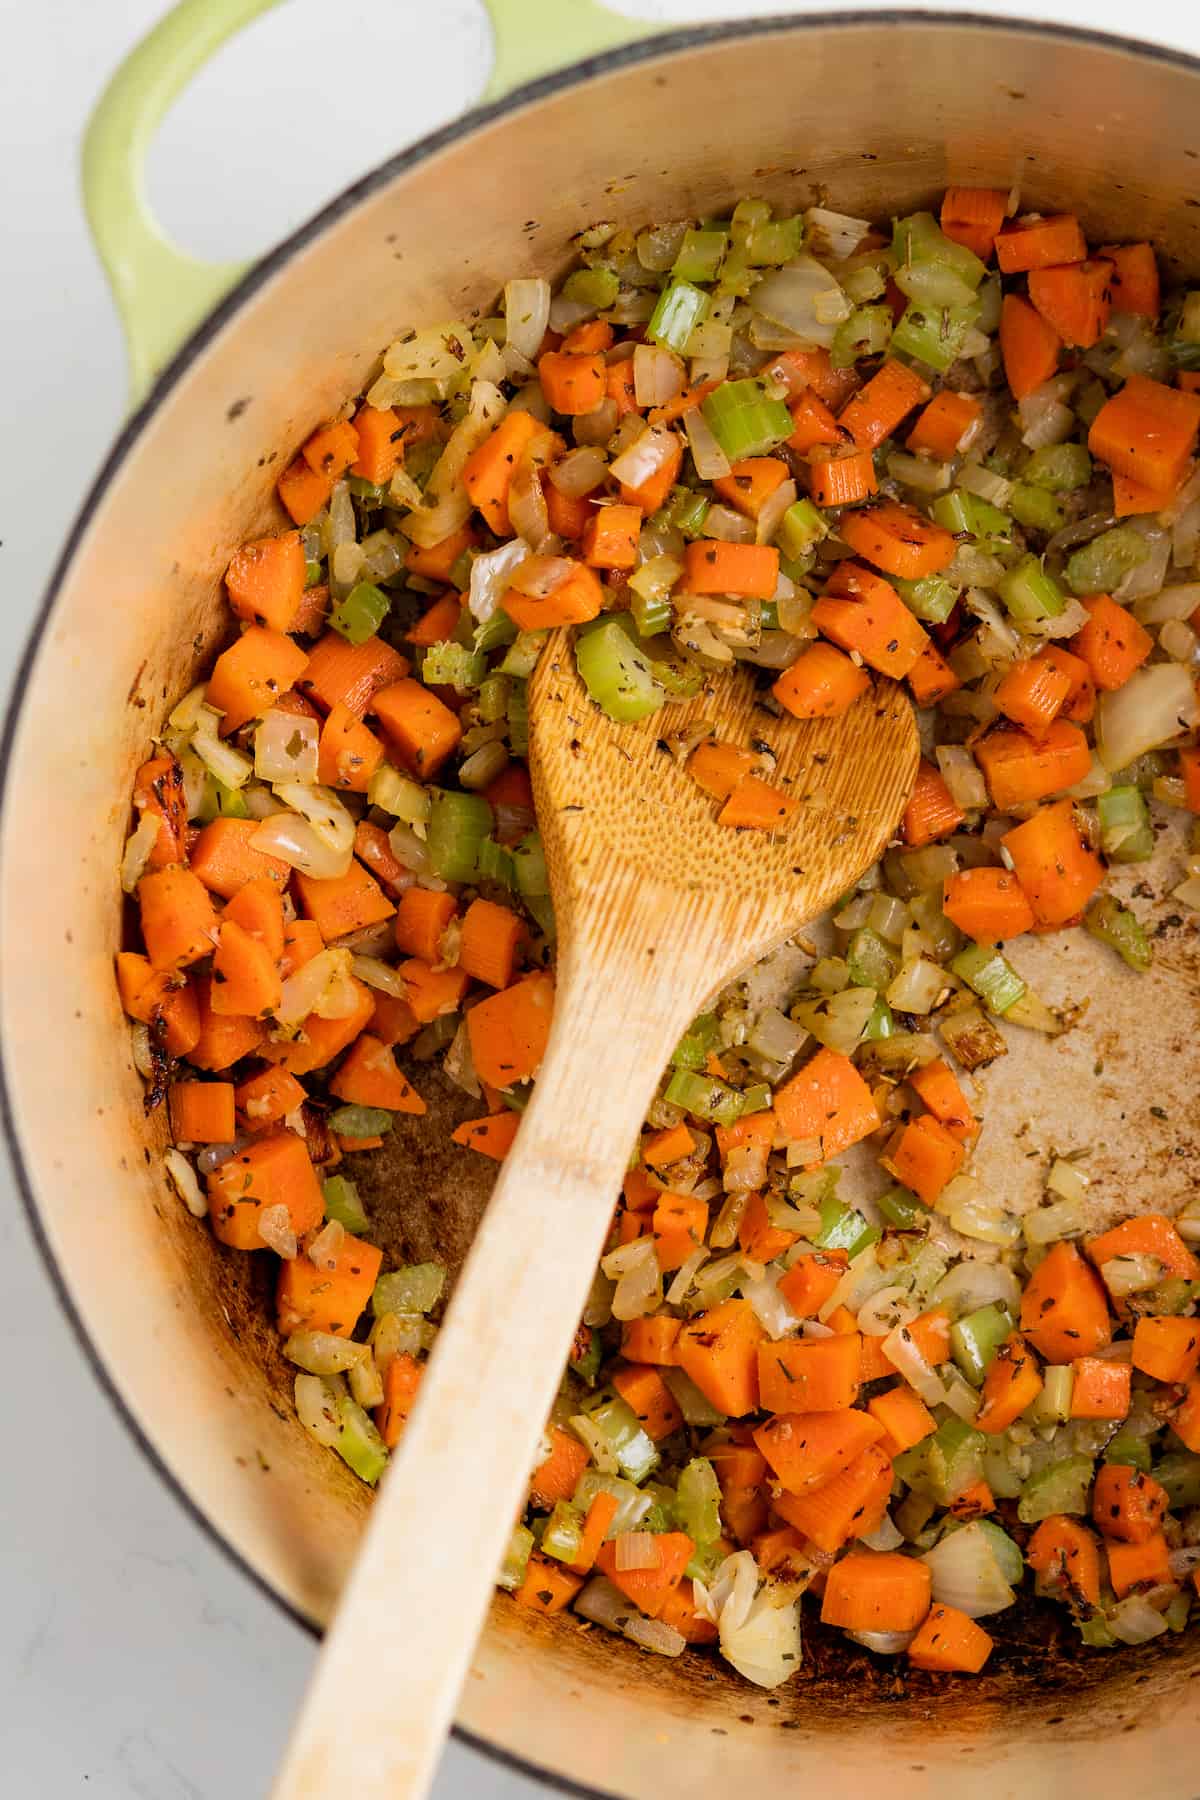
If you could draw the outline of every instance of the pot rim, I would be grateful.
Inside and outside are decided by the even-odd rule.
[[[1133,59],[1200,74],[1200,56],[1169,46],[1084,26],[948,9],[887,8],[763,16],[674,28],[586,58],[522,84],[495,101],[476,106],[383,161],[335,195],[251,267],[183,343],[120,430],[80,503],[32,620],[14,671],[0,731],[0,836],[5,826],[14,746],[40,641],[94,509],[118,474],[146,424],[213,339],[251,297],[299,251],[375,191],[492,122],[595,77],[711,44],[817,30],[899,25],[921,29],[968,28],[982,34],[1019,31],[1031,38],[1119,51]],[[5,1046],[0,1042],[0,1129],[30,1231],[63,1315],[104,1395],[151,1468],[182,1510],[243,1577],[310,1638],[320,1639],[320,1629],[269,1582],[221,1531],[168,1466],[132,1411],[93,1341],[59,1267],[42,1220],[16,1121]],[[576,1800],[620,1800],[615,1796],[526,1759],[455,1723],[451,1735],[498,1765]]]

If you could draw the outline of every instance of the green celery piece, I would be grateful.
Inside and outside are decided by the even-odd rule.
[[[997,1499],[1014,1499],[1019,1496],[1023,1482],[1022,1477],[1015,1467],[1010,1452],[1012,1447],[1007,1433],[988,1435],[983,1453],[983,1478]]]
[[[729,233],[720,229],[689,228],[685,233],[671,272],[675,279],[690,283],[712,281],[716,279],[730,243]]]
[[[386,498],[386,490],[384,486],[372,483],[362,478],[350,476],[346,478],[348,492],[368,508],[383,504]]]
[[[800,585],[816,565],[816,550],[814,546],[797,558],[781,555],[780,572],[795,584]]]
[[[362,1235],[370,1229],[370,1220],[363,1206],[355,1183],[344,1176],[333,1176],[322,1182],[322,1188],[326,1218],[342,1225],[344,1229],[354,1235]]]
[[[1197,1284],[1190,1283],[1181,1277],[1170,1277],[1140,1297],[1142,1310],[1150,1316],[1178,1315],[1184,1312],[1197,1296]]]
[[[892,1037],[895,1033],[896,1027],[893,1013],[886,1001],[879,995],[863,1033],[863,1040],[868,1042],[877,1041]]]
[[[1090,1492],[1093,1476],[1093,1460],[1083,1455],[1070,1455],[1033,1475],[1024,1484],[1018,1504],[1018,1516],[1023,1524],[1036,1524],[1053,1514],[1062,1513],[1086,1517],[1090,1509]]]
[[[1143,926],[1132,911],[1123,907],[1111,894],[1104,894],[1090,904],[1084,913],[1084,926],[1089,933],[1115,950],[1130,968],[1142,972],[1151,968],[1154,957],[1153,946]]]
[[[1023,1578],[1025,1571],[1024,1557],[1018,1545],[1001,1526],[991,1519],[985,1517],[976,1521],[978,1529],[988,1540],[1001,1573],[1010,1586],[1016,1586]]]
[[[1075,1622],[1082,1641],[1087,1647],[1097,1649],[1114,1649],[1119,1647],[1119,1641],[1113,1634],[1103,1611],[1096,1610],[1086,1616],[1076,1615]]]
[[[496,882],[511,890],[516,886],[516,874],[513,852],[489,836],[483,839],[479,847],[477,858],[477,879]]]
[[[710,303],[708,294],[686,280],[673,280],[662,292],[646,329],[647,339],[683,355],[694,328],[702,322]]]
[[[880,991],[887,988],[895,977],[900,967],[899,955],[873,928],[866,926],[854,931],[845,953],[851,986],[871,988]]]
[[[776,540],[784,556],[795,559],[804,556],[829,535],[830,527],[823,514],[810,499],[803,498],[795,501],[786,511],[776,534]]]
[[[973,295],[987,275],[986,264],[967,247],[949,239],[931,213],[922,211],[897,220],[894,225],[892,251],[897,266],[896,281],[900,286],[903,273],[933,264],[954,276]],[[933,302],[942,305],[952,304],[947,300]]]
[[[669,1103],[681,1106],[692,1115],[722,1126],[731,1126],[745,1109],[742,1095],[718,1078],[706,1076],[687,1068],[676,1068],[663,1096]]]
[[[950,1329],[951,1354],[966,1378],[976,1386],[980,1386],[1001,1345],[1013,1330],[1013,1323],[1007,1311],[997,1303],[990,1303],[953,1323]]]
[[[702,536],[710,502],[705,494],[683,487],[673,489],[672,498],[668,509],[669,523],[682,533],[685,538],[694,539]]]
[[[1149,1444],[1145,1438],[1137,1436],[1130,1432],[1119,1431],[1105,1447],[1102,1453],[1104,1462],[1134,1468],[1147,1475],[1151,1472],[1152,1460]]]
[[[890,306],[884,303],[873,303],[856,307],[847,318],[837,325],[829,352],[831,366],[835,368],[850,368],[859,358],[879,354],[886,350],[893,334],[893,316]]]
[[[497,1585],[509,1592],[520,1588],[524,1579],[530,1555],[534,1545],[534,1535],[525,1525],[517,1524],[514,1528],[501,1568],[497,1576]]]
[[[1028,1410],[1027,1417],[1031,1423],[1057,1425],[1066,1423],[1070,1418],[1074,1379],[1074,1372],[1070,1365],[1047,1365],[1043,1370],[1043,1389]]]
[[[328,625],[354,645],[359,645],[375,634],[390,610],[391,602],[389,596],[372,583],[360,582],[351,589],[349,593],[329,615]]]
[[[1028,529],[1052,533],[1062,528],[1066,520],[1065,507],[1047,489],[1019,481],[1013,486],[1009,501],[1011,513],[1018,523]]]
[[[486,658],[482,652],[468,650],[454,640],[446,640],[427,647],[421,662],[420,677],[423,683],[430,686],[451,686],[462,694],[478,687],[487,672]]]
[[[434,872],[446,881],[469,882],[477,872],[479,848],[483,840],[491,834],[493,821],[491,807],[481,795],[437,789],[431,792],[431,810],[426,842]]]
[[[968,534],[976,539],[1009,540],[1012,534],[1012,518],[981,498],[963,489],[955,489],[936,497],[931,508],[932,515],[937,523],[956,535]]]
[[[388,1452],[381,1436],[368,1414],[347,1394],[340,1394],[336,1402],[340,1428],[338,1437],[333,1447],[353,1471],[369,1485],[375,1485],[387,1465]]]
[[[851,1260],[882,1237],[882,1228],[870,1224],[860,1212],[830,1195],[818,1202],[821,1221],[820,1230],[810,1239],[817,1248],[825,1250],[843,1249]]]
[[[654,677],[651,661],[637,646],[616,618],[601,616],[592,627],[577,636],[575,650],[578,670],[591,699],[611,718],[618,722],[634,722],[659,710],[665,701],[665,690]]]
[[[611,269],[599,267],[578,269],[572,272],[563,284],[564,298],[601,311],[613,306],[619,294],[620,282],[618,275]]]
[[[672,1066],[678,1069],[697,1070],[703,1068],[708,1054],[715,1049],[719,1040],[719,1024],[715,1013],[706,1013],[697,1017],[677,1045],[671,1059]]]
[[[305,589],[310,588],[320,583],[323,575],[323,568],[321,562],[310,558],[306,560],[305,569]]]
[[[906,1231],[923,1228],[929,1218],[929,1209],[914,1195],[900,1186],[894,1186],[875,1199],[875,1205],[888,1224],[899,1230]]]
[[[758,602],[760,627],[763,632],[779,630],[778,603],[772,600]]]
[[[959,356],[968,332],[979,318],[980,307],[977,299],[969,306],[958,308],[924,308],[911,303],[893,330],[890,346],[892,353],[915,360],[940,373],[944,373]]]
[[[353,1105],[344,1105],[328,1115],[328,1122],[331,1128],[340,1135],[352,1138],[363,1138],[383,1135],[392,1128],[393,1114],[383,1109]]]
[[[921,1538],[936,1510],[936,1503],[930,1496],[913,1490],[909,1491],[901,1502],[892,1509],[895,1524],[908,1543],[915,1544]]]
[[[639,637],[648,638],[661,634],[670,628],[674,615],[672,604],[668,596],[647,597],[634,591],[630,609]]]
[[[1139,532],[1128,526],[1117,526],[1107,531],[1075,551],[1066,562],[1065,578],[1073,594],[1080,596],[1113,592],[1128,573],[1138,566],[1150,553],[1149,545]]]
[[[480,719],[483,724],[494,724],[506,719],[512,683],[510,677],[497,673],[487,676],[479,685],[477,704]]]
[[[685,1569],[685,1574],[688,1579],[699,1579],[708,1584],[712,1583],[717,1570],[728,1554],[728,1547],[719,1540],[710,1543],[696,1544],[692,1556]]]
[[[590,1387],[595,1387],[603,1357],[603,1343],[598,1333],[593,1330],[590,1335],[586,1350],[581,1357],[570,1359],[569,1366],[573,1373]]]
[[[1022,482],[1057,494],[1071,492],[1087,484],[1091,480],[1092,466],[1090,454],[1081,443],[1065,443],[1039,448],[1033,452],[1022,473]]]
[[[219,817],[248,818],[249,814],[246,801],[240,790],[227,787],[209,772],[206,779],[205,786],[197,816],[200,823],[206,824]]]
[[[751,267],[779,266],[789,262],[799,254],[804,238],[804,220],[800,214],[788,218],[765,222],[751,229],[745,243],[746,260]]]
[[[541,1546],[543,1553],[564,1563],[571,1563],[577,1559],[582,1545],[583,1514],[568,1501],[560,1500],[553,1507],[543,1532]]]
[[[627,621],[624,627],[631,640],[646,658],[654,679],[668,695],[677,698],[692,698],[699,692],[704,680],[704,672],[700,665],[675,651],[669,641],[663,644],[650,643],[635,637],[633,614],[618,614],[618,622]]]
[[[950,970],[961,979],[981,998],[992,1012],[1003,1015],[1026,994],[1026,984],[1000,952],[983,945],[971,944],[958,953],[950,962]]]
[[[498,666],[498,672],[525,681],[533,672],[548,634],[546,630],[520,631],[509,645],[504,657]]]
[[[615,1457],[622,1473],[634,1483],[642,1483],[658,1465],[660,1458],[653,1442],[639,1423],[632,1409],[622,1398],[615,1397],[588,1411],[587,1415],[591,1424],[603,1439]]]
[[[748,1086],[741,1091],[742,1112],[750,1115],[768,1110],[771,1104],[772,1092],[770,1085],[764,1082],[759,1082]]]
[[[752,378],[724,382],[703,399],[701,409],[721,448],[731,462],[765,454],[787,440],[795,430],[790,414],[782,402],[768,398],[761,382]]]
[[[986,1440],[983,1434],[955,1415],[942,1422],[934,1433],[895,1459],[895,1470],[913,1491],[945,1506],[981,1478]]]
[[[680,1528],[697,1544],[708,1544],[720,1537],[722,1528],[720,1515],[721,1491],[712,1463],[706,1457],[695,1457],[680,1472],[676,1491],[675,1514]]]
[[[1139,862],[1150,859],[1155,847],[1148,806],[1141,789],[1135,785],[1121,784],[1096,797],[1100,830],[1100,847],[1109,861],[1121,863]]]
[[[372,1294],[372,1309],[376,1319],[388,1312],[428,1314],[441,1298],[445,1285],[446,1271],[443,1265],[431,1262],[406,1266],[381,1275]]]
[[[905,603],[917,618],[927,623],[944,623],[953,610],[960,593],[959,586],[940,574],[914,579],[892,577],[892,583]]]
[[[517,629],[511,617],[501,608],[497,607],[490,617],[475,627],[473,636],[474,648],[485,654],[512,645],[518,636]],[[499,673],[512,673],[501,666]]]
[[[552,903],[548,895],[533,895],[523,897],[523,904],[549,942],[553,942],[556,937],[556,922]]]
[[[1200,1505],[1200,1455],[1181,1450],[1168,1452],[1153,1466],[1153,1477],[1165,1489],[1171,1510],[1182,1510]]]
[[[509,746],[515,755],[524,756],[529,750],[528,699],[527,684],[523,681],[516,681],[509,695],[507,715]]]
[[[515,846],[513,853],[516,877],[516,886],[523,898],[548,895],[549,891],[549,882],[542,842],[539,832],[531,831]]]
[[[1191,1597],[1186,1589],[1180,1589],[1175,1593],[1163,1612],[1163,1617],[1170,1631],[1174,1633],[1182,1632],[1186,1628],[1191,1608]]]
[[[469,591],[472,568],[478,552],[470,547],[459,554],[451,566],[448,583],[460,593]]]

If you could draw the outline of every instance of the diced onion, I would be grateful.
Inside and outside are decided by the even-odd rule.
[[[330,986],[348,969],[352,960],[349,952],[343,949],[327,948],[304,964],[283,982],[280,1001],[275,1011],[276,1020],[284,1027],[297,1026],[312,1013],[317,1011]]]
[[[770,273],[753,289],[750,300],[753,312],[772,321],[809,343],[827,348],[832,344],[838,323],[849,317],[852,308],[849,299],[829,271],[812,256],[802,254],[785,266]]]
[[[748,1620],[760,1577],[756,1561],[751,1551],[743,1550],[724,1558],[707,1588],[706,1611],[712,1622],[720,1628],[735,1631]]]
[[[991,1538],[977,1521],[945,1535],[922,1559],[931,1571],[933,1601],[958,1609],[972,1619],[989,1616],[1013,1604],[1017,1597],[1001,1570]]]
[[[659,1563],[660,1555],[654,1533],[647,1531],[625,1531],[617,1535],[615,1542],[615,1564],[619,1572],[656,1568]]]
[[[550,282],[542,278],[509,280],[504,291],[505,341],[529,360],[535,358],[543,340],[549,320],[551,303]]]
[[[282,1203],[262,1208],[256,1221],[260,1240],[285,1260],[294,1260],[297,1254],[297,1238],[291,1223],[291,1215],[288,1206]]]
[[[1146,1642],[1169,1629],[1162,1615],[1143,1595],[1132,1594],[1114,1605],[1105,1615],[1111,1634],[1126,1645],[1137,1645]]]
[[[938,745],[935,752],[938,767],[956,805],[965,812],[986,807],[988,803],[987,787],[983,776],[969,750],[961,745]]]
[[[962,1317],[992,1303],[1006,1307],[1014,1318],[1020,1313],[1021,1287],[1016,1274],[1004,1264],[969,1258],[957,1264],[935,1286],[930,1297],[931,1306],[947,1308],[953,1318]]]
[[[890,1512],[885,1511],[883,1518],[873,1532],[863,1535],[859,1541],[868,1549],[876,1551],[885,1552],[895,1549],[904,1541],[903,1536],[892,1519]]]
[[[686,373],[682,360],[668,348],[653,344],[637,344],[632,357],[636,401],[639,408],[657,407],[665,404],[679,394],[685,385]]]
[[[882,1341],[884,1354],[908,1383],[929,1406],[945,1404],[947,1400],[946,1388],[926,1359],[905,1326],[901,1324]]]
[[[728,1627],[723,1616],[720,1628],[720,1652],[747,1681],[767,1690],[775,1689],[799,1670],[802,1653],[800,1613],[798,1604],[775,1593],[767,1586],[753,1603],[743,1623]]]
[[[778,1273],[768,1269],[760,1279],[743,1283],[742,1294],[752,1308],[756,1318],[771,1341],[776,1341],[795,1331],[799,1321],[785,1298],[778,1290]]]
[[[337,1407],[338,1389],[335,1383],[340,1379],[302,1373],[296,1376],[294,1386],[296,1412],[303,1426],[326,1448],[334,1448],[340,1436],[341,1425]]]
[[[430,548],[461,528],[470,516],[472,503],[461,483],[462,470],[469,456],[488,437],[507,409],[507,403],[499,387],[488,381],[477,380],[472,383],[467,413],[454,429],[427,483],[423,507],[414,510],[405,521],[405,532],[419,548]]]
[[[613,481],[634,488],[639,488],[662,468],[671,458],[677,449],[678,441],[674,433],[665,427],[648,425],[643,428],[630,445],[619,454],[610,466],[609,473]]]
[[[1134,1293],[1149,1291],[1158,1285],[1165,1273],[1164,1266],[1158,1257],[1147,1254],[1128,1254],[1111,1258],[1100,1266],[1101,1279],[1114,1298],[1123,1299]]]
[[[239,789],[248,781],[254,769],[250,758],[220,738],[218,730],[220,715],[207,705],[200,709],[192,734],[191,747],[209,770],[225,787]]]
[[[1185,621],[1173,619],[1164,623],[1159,632],[1159,645],[1171,659],[1186,664],[1195,660],[1198,642],[1197,633]]]
[[[336,1270],[346,1235],[345,1227],[338,1221],[330,1219],[307,1245],[306,1254],[310,1262],[318,1269],[331,1273]]]
[[[877,1654],[891,1656],[902,1654],[917,1635],[915,1631],[872,1632],[868,1631],[858,1632],[850,1631],[845,1635],[863,1647]],[[896,1542],[903,1542],[902,1534],[896,1532]],[[885,1548],[895,1548],[894,1542]],[[871,1545],[873,1549],[881,1546]]]
[[[122,890],[127,894],[134,893],[157,841],[162,822],[159,815],[147,810],[141,816],[139,823],[126,842],[121,864],[120,879]]]
[[[858,1329],[866,1335],[883,1338],[900,1325],[910,1323],[918,1314],[920,1309],[903,1286],[892,1284],[878,1290],[859,1307],[857,1314]]]
[[[315,719],[274,708],[264,715],[256,730],[254,738],[254,773],[258,779],[271,784],[293,782],[314,785],[318,778],[319,725]]]
[[[404,979],[397,969],[374,956],[355,954],[352,958],[351,970],[355,978],[375,990],[386,993],[396,998],[405,998],[407,990]]]
[[[1200,720],[1200,706],[1189,671],[1177,663],[1159,663],[1137,669],[1118,690],[1101,693],[1097,702],[1096,727],[1097,748],[1104,766],[1111,771],[1123,769],[1145,753],[1171,741]]]
[[[579,498],[594,492],[603,482],[607,471],[607,460],[598,446],[589,445],[570,450],[550,466],[547,472],[549,480],[558,491],[569,497]]]
[[[507,504],[511,529],[536,551],[540,551],[551,534],[548,509],[539,470],[533,457],[525,453],[520,459],[509,486]]]
[[[624,1637],[640,1647],[657,1654],[673,1657],[681,1655],[686,1648],[687,1641],[681,1633],[661,1619],[653,1619],[627,1608],[627,1616],[623,1631]]]
[[[1046,1183],[1047,1189],[1066,1199],[1082,1203],[1086,1198],[1090,1180],[1076,1163],[1063,1158],[1056,1158],[1047,1176]]]
[[[731,473],[731,464],[700,408],[696,406],[684,416],[684,425],[696,472],[700,479],[706,481],[722,479]]]
[[[314,879],[339,879],[347,873],[352,861],[352,848],[335,849],[321,837],[310,823],[291,811],[275,812],[261,823],[249,841],[251,847],[262,854],[274,857]]]
[[[301,1331],[289,1335],[283,1346],[283,1355],[307,1373],[315,1375],[327,1375],[343,1373],[370,1355],[369,1346],[335,1335],[318,1331]]]
[[[1024,1215],[1022,1225],[1026,1239],[1031,1244],[1049,1244],[1080,1233],[1086,1225],[1086,1213],[1080,1201],[1074,1198],[1065,1198],[1052,1205],[1037,1209]]]
[[[192,1216],[202,1218],[207,1217],[208,1209],[206,1200],[200,1188],[195,1171],[187,1158],[178,1149],[170,1148],[163,1154],[164,1165],[173,1185]]]
[[[835,262],[843,261],[851,256],[871,229],[869,221],[822,207],[814,206],[804,212],[808,240],[815,254]]]

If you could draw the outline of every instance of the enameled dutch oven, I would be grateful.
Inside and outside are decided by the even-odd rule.
[[[560,59],[587,57],[508,93],[365,176],[216,301],[235,273],[191,264],[163,241],[141,208],[141,157],[159,117],[194,66],[270,0],[185,0],[119,72],[91,125],[84,165],[92,220],[127,324],[142,388],[187,328],[191,332],[123,430],[70,535],[20,672],[6,727],[2,872],[4,1123],[34,1225],[84,1346],[146,1453],[212,1533],[297,1620],[318,1628],[333,1606],[369,1503],[366,1490],[297,1426],[268,1304],[268,1260],[225,1252],[181,1206],[162,1174],[163,1120],[147,1119],[111,972],[122,921],[116,879],[132,776],[167,708],[201,672],[226,629],[220,579],[235,544],[280,522],[273,481],[298,442],[369,380],[378,351],[404,327],[487,309],[508,275],[562,272],[582,225],[711,215],[745,193],[881,217],[931,203],[948,181],[1021,188],[1023,206],[1078,211],[1092,240],[1149,236],[1177,269],[1200,271],[1200,64],[1178,54],[1078,31],[953,15],[840,13],[686,30],[615,48],[640,30],[584,0],[491,0],[501,48],[495,91]],[[1188,1634],[1147,1650],[1087,1655],[1036,1616],[993,1675],[917,1694],[813,1632],[797,1679],[768,1697],[699,1655],[664,1663],[571,1620],[533,1618],[499,1597],[463,1696],[459,1728],[479,1745],[567,1790],[685,1800],[819,1788],[826,1800],[955,1794],[1179,1797],[1197,1791],[1199,1638]],[[1035,1181],[1014,1144],[1089,1146],[1097,1215],[1180,1205],[1197,1180],[1197,1150],[1183,1133],[1196,1083],[1197,957],[1177,944],[1140,983],[1113,982],[1080,933],[1034,944],[1025,973],[1054,1000],[1070,982],[1093,998],[1085,1024],[1061,1040],[1025,1039],[991,1086],[981,1174],[1017,1197]],[[397,1120],[396,1149],[374,1161],[372,1207],[395,1257],[459,1260],[486,1198],[487,1178],[446,1136],[465,1099],[446,1086],[423,1121]]]

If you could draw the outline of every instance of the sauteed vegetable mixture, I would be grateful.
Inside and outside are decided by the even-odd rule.
[[[507,1154],[546,1045],[554,998],[554,921],[527,771],[526,685],[550,627],[570,625],[588,693],[616,721],[646,719],[734,828],[786,830],[793,804],[763,740],[727,745],[653,715],[742,661],[758,670],[764,714],[836,715],[880,673],[909,684],[925,752],[899,837],[810,943],[787,947],[690,1027],[650,1107],[500,1581],[522,1607],[575,1613],[668,1657],[709,1642],[750,1681],[773,1688],[798,1667],[802,1610],[922,1670],[979,1671],[993,1648],[987,1625],[1024,1583],[1068,1610],[1088,1646],[1136,1644],[1186,1624],[1200,1561],[1200,1202],[1086,1235],[1087,1158],[1050,1161],[1043,1204],[1017,1218],[970,1173],[995,1061],[1030,1034],[1072,1028],[1021,976],[1024,933],[1083,930],[1111,946],[1113,982],[1138,981],[1155,947],[1139,915],[1106,891],[1106,868],[1149,859],[1166,809],[1199,810],[1200,291],[1163,294],[1151,244],[1088,245],[1075,217],[1018,215],[1015,195],[961,188],[889,230],[817,206],[787,218],[746,199],[726,218],[582,232],[566,281],[510,280],[499,316],[418,329],[389,347],[366,397],[314,431],[278,483],[291,524],[238,549],[225,578],[239,633],[172,713],[137,779],[122,878],[141,925],[116,971],[150,1105],[169,1108],[168,1170],[184,1201],[232,1251],[276,1253],[278,1322],[303,1427],[373,1484],[402,1436],[444,1297],[440,1266],[384,1267],[353,1174],[402,1113],[422,1114],[421,1071],[435,1058],[478,1108],[453,1136],[463,1158]],[[875,1198],[839,1197],[842,1154],[863,1143],[875,1153]],[[1200,845],[1171,877],[1180,912],[1200,907]]]

